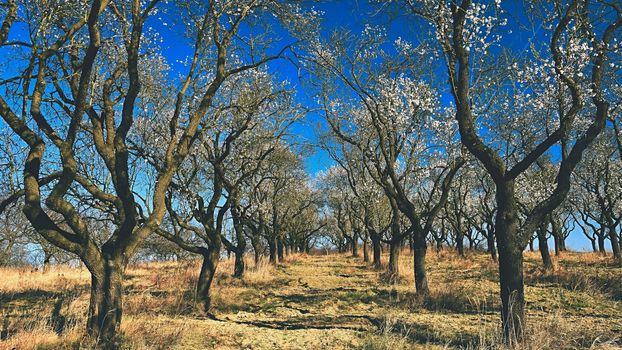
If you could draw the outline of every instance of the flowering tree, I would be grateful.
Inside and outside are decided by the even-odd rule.
[[[477,225],[481,225],[479,214],[479,207],[478,198],[475,193],[477,189],[478,191],[476,173],[473,171],[462,171],[454,181],[454,185],[451,190],[445,208],[445,217],[447,222],[453,231],[456,248],[460,257],[465,257],[464,246],[464,242],[465,236],[469,241],[469,248],[473,249],[475,244],[478,239],[477,237],[481,231],[476,229]]]
[[[236,35],[243,23],[261,24],[265,14],[270,13],[287,21],[288,28],[297,29],[314,16],[304,16],[296,6],[283,5],[277,1],[185,1],[159,9],[159,0],[143,1],[71,1],[60,4],[43,1],[18,2],[11,0],[3,6],[0,45],[4,56],[12,61],[4,65],[0,99],[0,114],[4,121],[30,150],[23,162],[22,188],[25,214],[36,231],[54,245],[79,256],[92,274],[91,295],[87,326],[89,333],[107,343],[112,343],[119,328],[122,312],[122,281],[126,264],[144,239],[158,227],[166,213],[166,194],[173,178],[201,134],[200,130],[222,85],[232,77],[279,57],[280,53],[266,54],[273,42],[244,41]],[[167,76],[168,64],[162,53],[161,37],[151,24],[164,27],[155,14],[163,10],[170,11],[169,16],[182,18],[186,36],[193,51],[179,85]],[[164,145],[159,164],[136,162],[130,146],[134,125],[138,118],[162,118],[167,128],[166,138],[157,141]],[[92,234],[100,231],[88,220],[96,211],[112,229],[103,232],[105,237]]]
[[[210,290],[223,244],[231,251],[236,253],[236,275],[241,276],[244,270],[243,258],[245,243],[239,215],[242,184],[259,170],[264,159],[272,152],[279,137],[284,132],[280,128],[289,125],[283,118],[289,119],[291,106],[291,95],[285,90],[273,85],[270,76],[261,70],[246,70],[224,83],[222,89],[228,94],[213,100],[211,113],[213,117],[201,122],[201,132],[192,149],[193,157],[189,157],[177,170],[166,200],[171,230],[158,228],[157,233],[177,244],[183,249],[202,256],[203,262],[197,283],[197,295],[204,312],[209,312],[211,301]],[[167,134],[166,123],[151,122],[137,129],[135,144],[142,157],[158,170],[163,162],[162,155],[166,153],[158,144],[159,140],[165,139]],[[237,245],[228,240],[223,231],[224,220],[230,209],[237,240]],[[280,129],[273,129],[276,124]]]
[[[336,32],[331,38],[330,46],[317,42],[311,48],[312,55],[308,60],[309,66],[322,81],[320,99],[324,106],[325,115],[335,138],[355,149],[362,159],[370,178],[382,188],[388,200],[392,213],[390,243],[389,274],[393,277],[397,276],[399,252],[405,238],[414,233],[415,267],[415,283],[418,294],[427,295],[429,291],[425,271],[426,238],[438,213],[446,200],[452,179],[463,163],[459,150],[452,146],[453,129],[455,125],[450,120],[447,110],[440,109],[436,94],[430,86],[418,78],[405,73],[392,54],[383,50],[386,39],[382,30],[367,26],[359,39]],[[395,44],[395,51],[409,53],[414,49],[399,39]],[[408,229],[401,230],[400,215],[405,215],[410,224]],[[411,73],[416,74],[412,62]]]
[[[598,237],[600,249],[604,253],[604,239],[609,237],[615,264],[622,264],[622,258],[620,242],[620,224],[622,220],[622,182],[619,175],[622,170],[622,165],[616,145],[610,132],[601,134],[594,145],[587,153],[585,158],[579,166],[574,175],[575,192],[571,201],[578,205],[577,209],[583,217],[583,228],[587,230],[590,224]],[[596,229],[594,225],[600,226]]]
[[[583,153],[605,126],[610,108],[609,96],[606,87],[612,81],[606,78],[607,74],[614,71],[619,63],[615,60],[611,69],[609,57],[616,58],[617,44],[613,44],[613,39],[622,24],[622,15],[617,5],[579,1],[542,3],[537,13],[526,14],[552,30],[543,36],[549,42],[533,43],[528,64],[509,65],[492,61],[492,48],[502,43],[496,29],[506,24],[500,0],[491,6],[470,0],[457,1],[408,1],[404,3],[415,15],[424,19],[433,26],[440,51],[445,59],[450,90],[456,105],[456,114],[462,143],[482,164],[493,179],[496,189],[496,207],[495,232],[499,249],[499,263],[503,328],[506,339],[522,339],[525,322],[522,253],[528,239],[549,215],[565,198],[570,188],[570,178]],[[519,219],[519,210],[516,199],[516,179],[547,152],[552,152],[557,146],[562,160],[558,163],[552,193],[529,211],[523,223]],[[507,130],[512,131],[517,137],[509,149],[498,143],[485,141],[484,133],[495,133],[495,120],[507,120]],[[553,19],[550,26],[543,22],[547,19]],[[519,137],[529,135],[525,143]],[[499,91],[501,98],[492,98]],[[501,69],[489,69],[495,66]]]

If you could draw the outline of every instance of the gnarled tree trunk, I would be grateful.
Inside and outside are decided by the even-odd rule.
[[[220,250],[220,246],[213,245],[206,249],[202,254],[202,264],[199,276],[197,281],[196,294],[197,303],[200,303],[201,309],[205,314],[209,314],[211,303],[211,286],[219,260]]]
[[[372,241],[373,257],[373,265],[375,269],[381,269],[382,265],[381,260],[381,244],[379,235],[376,233],[370,233],[371,241]]]
[[[456,234],[456,248],[459,256],[464,258],[465,257],[464,244],[464,234],[460,231],[462,230],[457,230],[455,234]]]
[[[97,265],[87,264],[91,273],[91,283],[90,300],[87,318],[87,333],[97,339],[107,346],[114,348],[122,317],[123,278],[125,265],[120,258],[109,258],[102,261],[101,265]]]
[[[539,249],[543,262],[543,266],[545,270],[552,270],[553,266],[548,246],[546,235],[547,234],[545,226],[541,226],[537,231]]]
[[[274,265],[278,264],[277,263],[277,241],[276,237],[270,237],[268,238],[269,258],[269,262]]]
[[[399,259],[401,247],[401,241],[397,240],[392,240],[389,246],[389,254],[388,273],[390,282],[395,282],[399,276]]]
[[[502,308],[501,312],[504,337],[509,340],[523,340],[523,328],[525,324],[525,309],[522,244],[518,234],[518,210],[514,196],[514,181],[508,181],[503,184],[497,184],[496,201],[498,205],[495,224],[496,234],[499,256],[500,295],[501,293]]]
[[[427,245],[426,241],[425,236],[418,232],[414,232],[414,240],[413,244],[414,248],[414,276],[416,291],[417,294],[421,296],[429,296],[429,290],[426,271],[425,259],[427,251]]]

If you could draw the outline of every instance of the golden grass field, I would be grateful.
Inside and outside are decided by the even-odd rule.
[[[263,265],[249,270],[242,280],[231,277],[234,261],[222,261],[213,287],[215,320],[199,316],[193,305],[193,290],[198,271],[198,262],[149,263],[129,266],[126,277],[122,329],[125,347],[129,349],[312,349],[501,349],[499,338],[499,304],[496,265],[483,253],[469,253],[468,259],[460,259],[452,252],[428,253],[428,269],[432,295],[429,300],[418,300],[414,295],[411,257],[406,249],[401,256],[401,279],[395,286],[383,282],[381,273],[364,264],[362,259],[341,255],[294,255],[278,266]],[[568,253],[555,260],[555,272],[544,273],[539,267],[539,255],[526,252],[526,296],[528,303],[528,338],[523,347],[529,349],[618,349],[622,347],[622,269],[608,265],[610,259],[591,253]],[[90,349],[95,345],[82,337],[88,297],[89,272],[83,269],[56,266],[46,272],[12,268],[0,269],[0,315],[2,319],[2,339],[0,349]]]

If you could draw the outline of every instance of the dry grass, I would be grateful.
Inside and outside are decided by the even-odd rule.
[[[26,267],[14,268],[0,267],[0,293],[17,293],[32,290],[56,291],[71,288],[78,286],[87,286],[90,282],[90,275],[87,269],[81,268],[74,268],[67,266],[62,265],[50,267],[45,273],[41,270]]]
[[[424,301],[414,295],[411,254],[405,249],[400,258],[400,278],[396,284],[382,282],[381,272],[373,270],[360,259],[344,255],[318,256],[290,255],[283,264],[273,266],[263,261],[256,267],[251,260],[246,260],[247,270],[242,279],[232,277],[234,259],[222,259],[213,286],[213,308],[218,320],[204,319],[194,308],[194,287],[201,261],[149,263],[129,266],[127,274],[122,331],[124,348],[131,349],[353,349],[506,349],[499,337],[499,307],[496,265],[483,253],[469,252],[466,260],[449,251],[429,252],[427,258],[431,296]],[[541,270],[537,252],[525,254],[526,290],[528,305],[528,333],[521,349],[613,349],[622,345],[622,303],[620,299],[622,269],[611,266],[607,258],[591,253],[564,253],[554,261],[556,268],[552,272]],[[87,305],[89,276],[86,270],[60,266],[45,273],[23,269],[0,269],[0,314],[3,334],[0,349],[89,349],[96,345],[82,337],[85,309]],[[52,316],[55,304],[58,308],[57,316]],[[59,327],[59,314],[64,324]]]

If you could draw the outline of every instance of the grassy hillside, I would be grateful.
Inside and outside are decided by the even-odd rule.
[[[409,349],[498,348],[499,306],[496,265],[483,254],[471,253],[467,259],[461,259],[449,252],[430,253],[428,267],[432,297],[428,300],[419,300],[414,296],[411,256],[404,250],[401,259],[401,280],[395,285],[385,283],[381,272],[375,271],[358,259],[343,255],[290,256],[287,262],[275,267],[264,265],[250,270],[242,280],[231,278],[232,261],[222,261],[214,288],[214,320],[200,315],[193,307],[193,290],[198,270],[196,262],[142,264],[128,268],[122,329],[127,349]],[[608,266],[605,258],[589,253],[565,253],[557,262],[553,273],[543,273],[539,266],[538,254],[526,253],[526,271],[529,331],[528,346],[533,349],[571,349],[580,348],[613,349],[622,347],[622,269]],[[81,337],[88,299],[89,273],[85,270],[62,267],[55,267],[45,273],[28,269],[0,269],[0,314],[3,319],[1,349],[60,349],[92,348],[93,344],[84,342]]]

